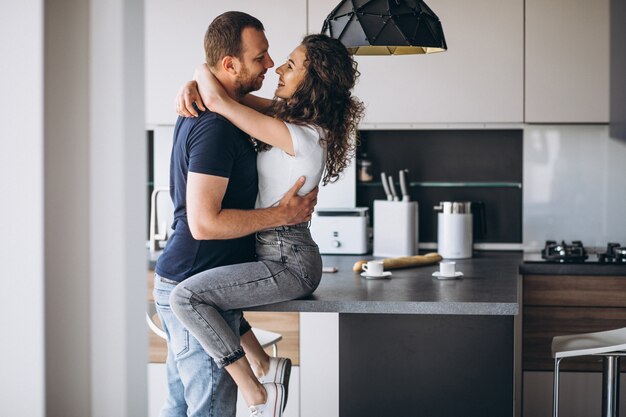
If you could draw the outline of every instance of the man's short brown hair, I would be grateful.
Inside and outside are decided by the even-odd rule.
[[[232,56],[241,58],[242,48],[241,34],[245,28],[251,27],[260,31],[264,31],[263,24],[256,18],[246,13],[235,11],[230,11],[222,14],[214,19],[209,26],[205,34],[204,42],[206,61],[209,67],[214,68],[224,56]]]

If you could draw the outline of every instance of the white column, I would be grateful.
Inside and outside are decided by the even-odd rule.
[[[44,324],[43,301],[44,293],[43,222],[43,87],[43,0],[38,0],[0,1],[0,217],[0,265],[2,272],[2,299],[0,306],[0,415],[43,417],[45,409],[44,374]]]
[[[0,194],[0,264],[4,280],[0,317],[0,416],[48,416],[81,417],[98,416],[141,417],[147,414],[146,388],[147,338],[144,317],[146,297],[146,253],[145,248],[146,164],[143,99],[143,0],[28,0],[0,3]]]
[[[90,86],[90,232],[91,320],[92,332],[91,367],[92,417],[133,417],[147,415],[147,335],[145,322],[147,254],[145,249],[146,207],[146,140],[144,128],[143,0],[91,0],[90,45],[91,49]]]

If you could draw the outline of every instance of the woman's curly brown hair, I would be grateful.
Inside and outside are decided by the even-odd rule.
[[[306,48],[306,58],[305,65],[307,73],[300,85],[289,100],[275,99],[269,111],[276,118],[299,125],[314,125],[323,129],[325,133],[320,140],[327,151],[326,165],[322,184],[336,181],[341,173],[347,166],[355,151],[356,131],[364,110],[363,102],[352,96],[351,91],[359,74],[356,63],[340,41],[321,34],[305,36],[301,44]]]

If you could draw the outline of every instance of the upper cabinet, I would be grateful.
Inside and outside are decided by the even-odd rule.
[[[431,0],[427,2],[441,19],[449,50],[439,54],[395,56],[356,56],[361,74],[354,92],[367,106],[364,128],[371,124],[528,123],[607,123],[609,119],[609,0]],[[173,101],[182,83],[191,78],[194,68],[204,61],[203,39],[205,30],[214,17],[227,10],[241,10],[256,16],[264,23],[270,46],[270,53],[278,67],[306,33],[319,33],[325,18],[340,0],[232,0],[226,3],[189,0],[152,0],[145,3],[146,25],[145,29],[146,121],[148,125],[173,124],[176,118]],[[267,75],[261,95],[272,98],[278,78],[272,68]]]
[[[523,0],[479,0],[469,1],[447,0],[431,0],[426,2],[441,19],[449,51],[430,55],[384,56],[357,56],[361,75],[354,93],[367,105],[366,123],[521,123],[523,119]],[[309,32],[320,32],[325,18],[339,2],[338,0],[309,1]]]
[[[609,0],[526,0],[526,50],[525,69],[526,75],[525,108],[526,122],[544,123],[548,122],[567,123],[607,123],[609,119]]]
[[[183,0],[151,0],[145,2],[145,39],[146,121],[147,125],[174,124],[177,116],[175,112],[174,101],[177,92],[183,83],[191,78],[195,67],[204,62],[204,34],[210,22],[218,15],[229,10],[243,11],[256,17],[264,23],[266,35],[270,44],[270,55],[278,67],[284,61],[306,33],[306,0],[230,0],[226,2]],[[263,88],[258,94],[268,97],[273,97],[278,78],[273,69],[268,70]]]

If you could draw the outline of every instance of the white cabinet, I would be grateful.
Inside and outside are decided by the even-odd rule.
[[[335,313],[300,313],[300,417],[339,417],[339,315]]]
[[[318,198],[316,209],[329,208],[354,208],[356,205],[356,162],[354,156],[349,165],[342,173],[337,181],[324,186],[320,183]]]
[[[521,123],[523,118],[523,0],[481,0],[469,1],[447,0],[431,0],[427,3],[441,19],[449,50],[439,54],[376,57],[361,56],[357,57],[361,74],[355,93],[367,106],[366,123]],[[317,32],[321,29],[324,19],[338,2],[337,0],[309,1],[309,32]]]
[[[526,0],[526,59],[525,116],[526,122],[544,122],[573,123],[593,122],[606,123],[609,118],[609,0]]]
[[[229,10],[243,11],[257,17],[265,25],[265,32],[270,44],[270,54],[278,67],[306,34],[306,0],[257,0],[253,1],[233,0],[226,2],[182,0],[150,0],[145,3],[145,46],[146,120],[147,125],[166,124],[173,124],[176,118],[174,99],[181,85],[192,77],[194,69],[204,61],[204,49],[203,44],[204,34],[210,22],[218,15]],[[268,72],[261,95],[272,98],[277,82],[277,77],[273,69]]]

